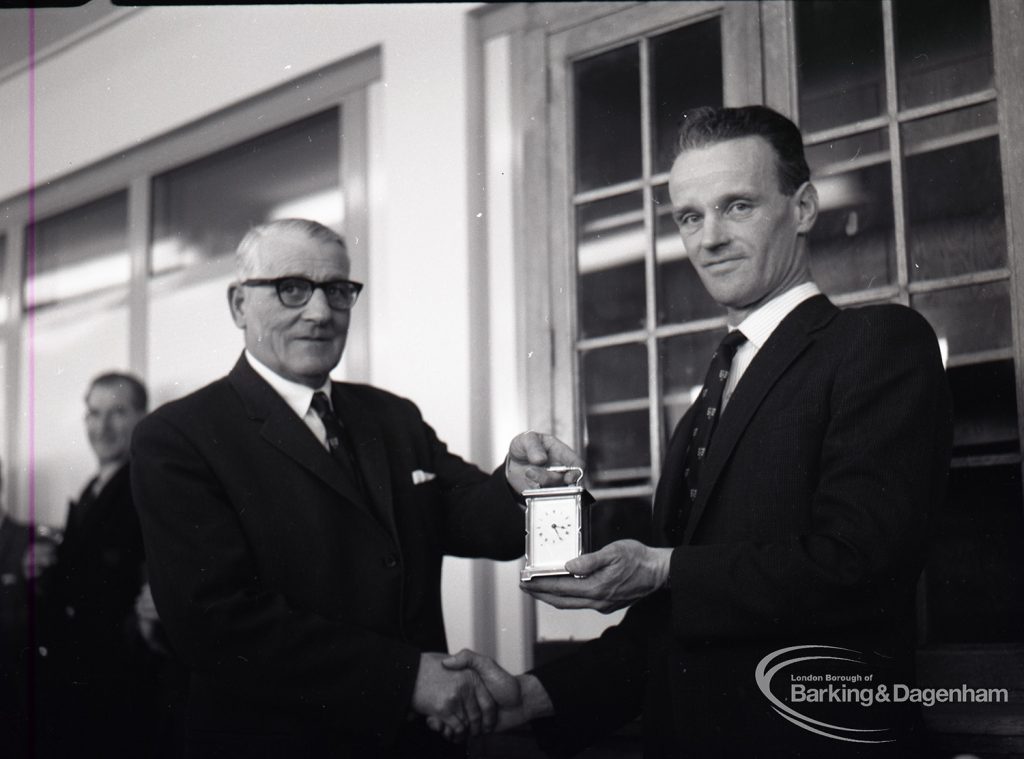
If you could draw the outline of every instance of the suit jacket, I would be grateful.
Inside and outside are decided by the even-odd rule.
[[[925,320],[911,309],[891,305],[839,310],[821,295],[802,303],[784,319],[751,363],[721,416],[702,473],[701,492],[683,524],[678,521],[685,488],[682,464],[693,419],[686,414],[672,437],[654,502],[654,527],[662,545],[674,546],[668,586],[632,606],[623,622],[573,656],[536,671],[555,704],[556,717],[535,726],[552,751],[572,753],[600,733],[642,714],[647,756],[782,756],[905,755],[913,741],[914,716],[895,706],[834,706],[820,722],[872,730],[896,742],[873,745],[829,738],[795,724],[761,692],[754,674],[766,656],[791,646],[840,646],[865,663],[848,667],[873,674],[874,682],[913,684],[914,590],[923,564],[931,510],[942,500],[949,461],[952,423],[949,395],[935,335]],[[842,665],[818,660],[809,664],[825,674]],[[815,707],[782,703],[811,717]],[[798,670],[784,669],[772,686]]]
[[[51,653],[73,670],[101,677],[126,656],[125,645],[134,632],[134,605],[142,584],[144,549],[138,518],[133,506],[128,463],[121,467],[87,506],[78,501],[72,504],[62,541],[57,549],[55,563],[42,574],[38,584],[40,609],[44,611],[40,627],[40,639],[51,646]]]
[[[331,402],[347,428],[368,495],[366,499],[314,435],[243,357],[228,376],[182,399],[163,406],[138,425],[133,440],[133,484],[145,538],[152,593],[173,646],[191,668],[189,745],[198,753],[214,748],[226,755],[287,755],[388,756],[406,751],[425,734],[408,717],[421,652],[447,650],[439,590],[443,555],[513,559],[523,553],[523,515],[500,469],[489,476],[449,452],[411,402],[370,386],[334,382]]]
[[[141,588],[145,555],[139,521],[132,502],[128,464],[123,465],[94,497],[86,493],[72,505],[54,564],[43,572],[37,584],[38,648],[47,654],[36,659],[36,671],[39,679],[37,713],[37,750],[40,756],[60,755],[102,756],[126,750],[143,757],[153,695],[149,680],[152,657],[138,632],[134,606]]]

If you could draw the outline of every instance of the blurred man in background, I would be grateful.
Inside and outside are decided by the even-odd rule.
[[[110,372],[94,378],[85,397],[87,438],[98,463],[96,472],[70,507],[60,544],[40,542],[25,556],[25,574],[35,581],[37,622],[36,649],[38,750],[41,756],[145,756],[152,738],[154,713],[154,659],[142,637],[135,607],[143,587],[144,553],[141,532],[132,500],[128,467],[129,445],[134,428],[147,412],[147,393],[143,384],[132,375]]]

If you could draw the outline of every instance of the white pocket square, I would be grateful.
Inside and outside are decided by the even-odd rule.
[[[414,485],[416,485],[431,481],[436,478],[436,474],[417,469],[417,470],[412,471],[412,480]]]

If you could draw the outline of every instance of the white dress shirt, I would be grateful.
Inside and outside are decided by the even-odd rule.
[[[249,351],[245,349],[245,356],[250,365],[281,397],[314,434],[324,448],[329,450],[325,427],[319,415],[310,407],[314,393],[322,390],[333,407],[331,399],[331,381],[329,377],[320,388],[314,389],[281,377],[260,361]]]
[[[805,282],[790,289],[774,298],[752,312],[737,326],[748,339],[737,348],[723,393],[722,408],[724,409],[738,382],[759,351],[779,325],[800,303],[821,293],[815,282]]]

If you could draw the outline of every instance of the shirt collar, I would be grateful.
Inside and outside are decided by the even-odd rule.
[[[748,340],[752,344],[759,350],[786,316],[790,313],[802,302],[821,293],[818,286],[813,282],[804,282],[775,297],[749,314],[738,326]]]
[[[286,403],[300,418],[304,417],[309,410],[314,393],[318,391],[324,392],[330,402],[331,396],[331,381],[329,376],[320,388],[314,389],[282,377],[258,360],[247,348],[244,355],[250,365],[282,398]]]

